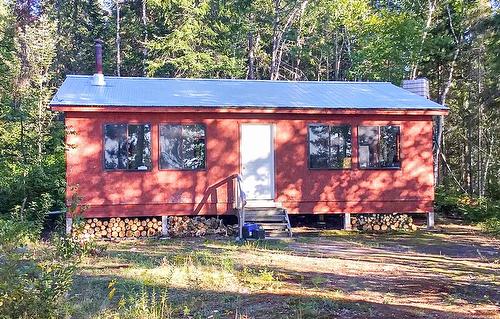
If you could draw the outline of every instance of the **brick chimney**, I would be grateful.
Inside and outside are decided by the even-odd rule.
[[[429,89],[429,83],[427,79],[425,78],[417,78],[419,79],[409,80],[403,80],[402,87],[407,90],[413,93],[424,97],[428,99],[430,98]]]
[[[96,72],[93,76],[92,81],[92,85],[101,86],[105,86],[105,81],[103,73],[102,54],[102,49],[103,41],[99,39],[95,40],[95,48],[96,68]]]

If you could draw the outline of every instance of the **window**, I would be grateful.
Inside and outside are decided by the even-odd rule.
[[[351,167],[351,127],[347,125],[340,126],[318,125],[309,125],[309,168],[326,169],[342,169]]]
[[[193,170],[205,168],[205,155],[206,151],[205,138],[205,129],[203,125],[197,124],[193,125],[160,125],[160,169],[180,169]]]
[[[360,168],[400,168],[400,160],[399,156],[400,142],[400,126],[361,126],[358,128],[359,144],[359,164]]]
[[[104,128],[104,168],[112,170],[116,169],[131,170],[147,170],[151,169],[151,126],[148,124],[133,125],[121,124],[106,124]]]

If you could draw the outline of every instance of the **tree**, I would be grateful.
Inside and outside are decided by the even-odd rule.
[[[230,31],[234,29],[230,26],[232,12],[224,4],[208,1],[151,1],[150,8],[154,15],[150,20],[156,23],[152,26],[154,35],[147,45],[149,57],[148,62],[148,74],[158,76],[189,77],[243,77],[243,55],[236,55],[238,42],[232,43],[226,38],[231,36]]]

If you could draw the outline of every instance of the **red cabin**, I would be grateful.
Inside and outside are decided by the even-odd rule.
[[[237,176],[241,176],[241,185],[248,203],[261,201],[272,202],[286,209],[289,214],[336,214],[409,212],[414,213],[428,213],[433,211],[433,153],[432,148],[433,116],[447,114],[446,108],[425,98],[389,83],[377,82],[306,82],[108,77],[97,74],[93,76],[68,76],[50,103],[52,110],[64,112],[67,134],[67,197],[71,196],[71,188],[76,186],[83,205],[87,205],[86,217],[194,215],[214,215],[235,214]]]

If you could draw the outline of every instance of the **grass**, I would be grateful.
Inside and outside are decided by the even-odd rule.
[[[451,229],[433,233],[372,234],[338,231],[323,231],[315,236],[299,236],[289,241],[260,241],[241,243],[228,239],[176,239],[165,241],[127,241],[107,244],[107,249],[99,256],[86,258],[81,264],[70,296],[75,318],[334,318],[338,317],[367,318],[395,317],[400,318],[493,318],[500,311],[499,288],[500,265],[494,261],[499,259],[499,241],[474,232],[455,231]]]

